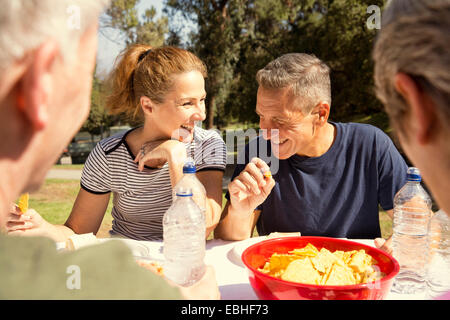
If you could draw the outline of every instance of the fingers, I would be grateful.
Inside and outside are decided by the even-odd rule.
[[[268,181],[265,186],[262,187],[262,192],[265,197],[267,197],[270,193],[274,187],[276,183],[274,179],[271,177],[267,179]]]
[[[229,183],[228,188],[230,194],[234,195],[239,193],[240,192],[248,193],[248,190],[244,183],[242,183],[237,177],[236,179]]]
[[[27,221],[31,220],[32,217],[29,215],[32,213],[32,209],[26,210],[28,211],[24,214],[23,215],[20,209],[16,204],[12,203],[10,207],[9,215],[7,221],[7,226],[9,225],[8,224],[12,226],[19,223],[22,224],[26,222]]]
[[[262,159],[255,157],[249,162],[254,164],[259,168],[263,170],[263,172],[271,171],[270,170],[270,169],[266,162],[265,163]]]
[[[138,153],[134,160],[135,164],[136,163],[140,162],[140,160],[144,155],[144,150],[141,148]]]
[[[389,254],[392,254],[392,237],[386,240],[382,238],[376,238],[374,241],[375,246],[381,250],[382,250]]]
[[[20,215],[21,213],[21,211],[17,204],[13,203],[11,203],[10,206],[9,213],[16,214],[16,215]]]
[[[22,216],[22,212],[18,206],[16,204],[12,203],[11,203],[10,207],[8,220],[10,221],[14,221],[18,219]]]
[[[392,254],[392,237],[391,237],[385,241],[383,245],[380,249],[383,250],[389,254]]]
[[[42,234],[40,231],[33,228],[29,229],[21,229],[13,231],[6,233],[10,236],[42,236]]]
[[[375,246],[378,248],[382,247],[383,243],[384,245],[385,239],[381,238],[376,238],[374,241]]]
[[[240,174],[239,179],[245,186],[246,186],[249,191],[256,195],[258,195],[261,193],[259,187],[258,181],[259,179],[252,174],[251,175],[248,171],[244,171]]]
[[[14,214],[10,214],[7,221],[8,223],[12,222],[10,223],[24,222],[28,221],[32,219],[32,217],[26,213],[22,215]]]
[[[243,189],[242,184],[246,186],[247,191],[257,195],[261,194],[261,192],[268,194],[275,184],[275,182],[271,176],[271,174],[267,175],[266,173],[270,173],[270,169],[268,165],[262,160],[258,158],[253,158],[250,163],[247,164],[245,168],[237,178],[240,183],[241,181],[240,188]]]
[[[28,221],[24,222],[17,222],[11,223],[13,222],[7,222],[6,227],[6,229],[8,233],[9,234],[15,231],[24,231],[33,228],[34,224],[32,222]]]
[[[149,166],[153,168],[162,168],[167,161],[166,152],[165,148],[169,148],[167,142],[172,140],[158,140],[156,141],[148,142],[143,144],[137,156],[135,157],[134,162],[138,164],[138,170],[143,172],[145,165]]]
[[[31,229],[35,228],[37,223],[35,218],[40,218],[39,214],[33,209],[28,209],[25,214],[19,215],[12,213],[8,216],[8,219],[6,223],[6,230],[10,235],[14,232],[18,233],[27,231],[27,232]]]

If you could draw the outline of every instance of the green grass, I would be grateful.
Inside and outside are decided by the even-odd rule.
[[[64,224],[64,223],[70,214],[77,195],[80,188],[79,181],[75,180],[51,179],[47,179],[39,191],[30,195],[30,208],[34,209],[39,213],[49,222],[55,224]],[[112,207],[112,198],[110,202],[98,234],[99,237],[109,237],[108,231],[111,229],[112,219],[111,213]],[[388,238],[392,233],[392,221],[388,215],[382,210],[380,208],[380,226],[383,238]],[[225,192],[223,194],[223,208],[226,203]],[[252,236],[258,236],[256,228]],[[214,235],[212,235],[207,239],[212,239]]]
[[[38,192],[30,194],[29,207],[34,209],[47,221],[53,224],[64,224],[69,216],[80,188],[79,180],[50,179],[46,179],[45,182]],[[98,235],[104,237],[108,237],[108,230],[110,229],[112,220],[111,212],[112,208],[112,202],[111,199],[101,226]]]

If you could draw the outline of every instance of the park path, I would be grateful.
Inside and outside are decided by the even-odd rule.
[[[65,169],[50,169],[46,176],[46,179],[61,179],[76,180],[80,180],[81,178],[81,170]]]

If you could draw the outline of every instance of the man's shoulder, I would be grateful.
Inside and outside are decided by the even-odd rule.
[[[64,299],[68,298],[81,299],[116,299],[149,298],[153,299],[164,298],[179,298],[179,294],[166,285],[162,279],[149,271],[138,266],[135,261],[128,247],[119,241],[111,241],[101,244],[83,248],[73,252],[58,253],[54,242],[48,239],[39,237],[28,238],[3,236],[0,242],[0,262],[8,276],[0,275],[0,286],[11,289],[1,292],[0,298],[39,299]]]
[[[349,122],[345,123],[341,123],[337,122],[339,123],[334,123],[338,128],[342,128],[342,130],[352,132],[369,135],[374,135],[382,133],[384,134],[382,130],[375,126],[370,124],[361,123]]]
[[[349,140],[356,141],[366,144],[370,142],[373,143],[385,142],[390,141],[390,137],[381,129],[373,125],[360,123],[349,122],[347,123],[335,123],[337,128],[342,131],[342,135],[344,142]]]

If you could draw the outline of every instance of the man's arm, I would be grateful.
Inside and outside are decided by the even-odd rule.
[[[276,183],[271,176],[266,177],[261,173],[269,171],[269,168],[265,162],[258,158],[253,158],[240,173],[228,186],[229,194],[229,199],[222,213],[221,220],[215,231],[216,237],[226,240],[242,240],[251,237],[253,229],[259,217],[260,212],[255,210],[258,206],[264,202],[272,190]]]
[[[258,219],[260,214],[260,210],[255,210],[245,213],[236,212],[232,207],[228,201],[223,211],[220,223],[214,232],[215,238],[220,238],[224,240],[243,240],[248,238],[252,235]]]

